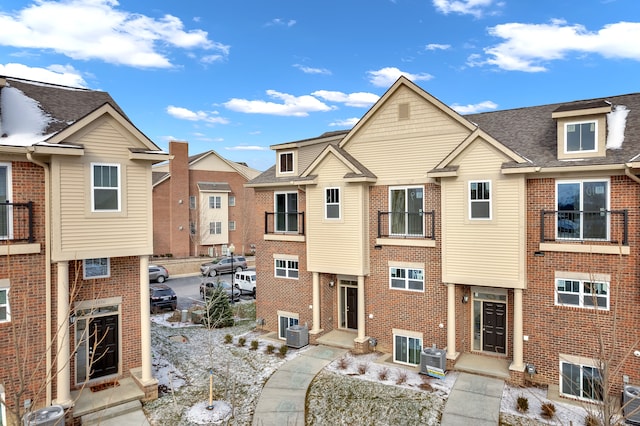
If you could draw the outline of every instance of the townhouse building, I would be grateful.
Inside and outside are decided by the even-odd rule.
[[[311,343],[345,344],[355,352],[382,351],[393,363],[419,365],[424,347],[446,350],[446,368],[453,369],[463,359],[495,361],[504,366],[506,380],[546,385],[563,397],[590,400],[602,399],[606,376],[607,392],[618,394],[624,383],[640,383],[640,359],[632,354],[639,349],[640,302],[638,236],[640,125],[640,93],[462,116],[402,76],[349,131],[328,133],[315,138],[274,145],[276,164],[246,185],[255,189],[256,208],[265,215],[255,225],[263,227],[256,260],[258,279],[257,315],[265,328],[285,340],[289,326],[307,324]]]
[[[108,93],[55,85],[9,77],[0,77],[0,386],[2,425],[17,424],[25,413],[55,404],[64,407],[68,423],[79,423],[79,416],[99,407],[85,403],[93,386],[108,383],[121,389],[127,395],[132,387],[137,400],[157,399],[157,380],[152,377],[151,360],[148,261],[152,251],[151,164],[168,159],[168,155],[137,129]],[[118,404],[117,399],[100,403]],[[92,399],[100,401],[99,392]]]
[[[251,207],[253,203],[253,190],[244,187],[245,183],[259,175],[260,171],[250,168],[246,164],[230,161],[212,150],[195,155],[188,156],[188,142],[171,141],[169,145],[170,161],[153,166],[154,254],[160,256],[169,254],[173,257],[181,258],[191,256],[220,256],[227,253],[227,248],[233,243],[239,254],[255,252],[255,242],[257,235],[253,226],[255,212]]]

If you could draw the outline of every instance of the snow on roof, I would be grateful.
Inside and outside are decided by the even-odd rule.
[[[2,112],[0,116],[0,144],[11,146],[29,146],[47,139],[50,136],[44,136],[43,133],[47,126],[53,119],[51,116],[43,112],[38,102],[27,96],[21,91],[12,87],[4,87],[0,92],[0,111]]]
[[[625,105],[617,105],[613,107],[611,112],[607,114],[608,133],[606,143],[606,149],[620,149],[624,140],[624,136],[626,124],[626,118],[630,111]]]

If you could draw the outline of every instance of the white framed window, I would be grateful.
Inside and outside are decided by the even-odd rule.
[[[92,258],[88,259],[83,259],[83,279],[107,278],[110,277],[110,258]]]
[[[236,204],[236,197],[232,195],[230,195],[228,199],[229,206],[235,206]]]
[[[492,206],[491,205],[491,181],[471,181],[469,184],[469,219],[491,219]]]
[[[596,309],[609,310],[609,283],[600,281],[560,278],[556,278],[555,304],[561,306],[570,306]]]
[[[560,361],[560,393],[565,396],[578,399],[597,401],[602,401],[603,395],[603,391],[602,378],[599,369],[593,366],[579,363],[573,363],[565,361]]]
[[[556,181],[556,204],[557,208],[556,229],[556,238],[561,239],[609,240],[609,229],[610,217],[608,213],[609,207],[609,180],[598,180]]]
[[[209,227],[209,233],[212,235],[218,235],[222,234],[222,222],[210,222]]]
[[[389,190],[389,229],[390,235],[405,236],[424,236],[424,217],[423,213],[424,205],[424,189],[420,186],[412,186],[410,187],[391,187]]]
[[[236,229],[236,221],[229,221],[229,231],[235,231]]]
[[[221,196],[209,196],[209,208],[214,209],[220,209],[221,207]]]
[[[92,185],[91,189],[92,203],[92,212],[119,212],[121,208],[121,185],[120,164],[91,163],[91,179]]]
[[[398,267],[389,267],[389,282],[390,288],[417,291],[424,291],[424,270],[422,269]]]
[[[340,219],[341,215],[340,194],[340,188],[333,187],[331,188],[325,188],[325,219]]]
[[[0,163],[0,239],[9,239],[13,238],[13,223],[12,206],[4,204],[12,200],[12,170],[11,163]]]
[[[191,210],[195,210],[196,208],[196,197],[194,196],[189,196],[189,207]]]
[[[298,314],[291,313],[285,312],[278,312],[278,333],[279,339],[286,339],[286,332],[289,327],[299,324],[299,318]]]
[[[299,263],[297,260],[279,259],[275,259],[275,264],[274,269],[275,273],[275,277],[281,278],[298,279],[299,275]]]
[[[11,313],[9,299],[9,286],[5,287],[0,287],[0,323],[9,322],[11,321]]]
[[[411,365],[416,365],[420,364],[420,356],[422,349],[422,339],[416,336],[406,335],[394,332],[394,346],[393,350],[394,356],[394,362]]]
[[[294,173],[294,152],[283,152],[279,154],[279,173]]]
[[[597,152],[597,121],[585,121],[583,122],[573,122],[565,124],[565,153],[588,152]]]
[[[275,228],[276,232],[298,232],[298,196],[297,192],[280,192],[274,194],[275,198]]]

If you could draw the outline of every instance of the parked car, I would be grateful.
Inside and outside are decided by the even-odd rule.
[[[156,313],[164,309],[169,308],[172,310],[177,310],[177,296],[173,289],[165,284],[152,284],[150,287],[150,305],[152,313]]]
[[[239,301],[241,292],[237,288],[233,288],[229,282],[225,281],[215,281],[206,280],[201,283],[200,288],[200,294],[203,299],[211,297],[217,287],[221,287],[225,291],[231,302]]]
[[[256,292],[256,272],[252,270],[247,270],[240,272],[235,272],[234,279],[234,284],[235,288],[239,289],[242,294],[247,293],[252,294],[255,298]]]
[[[233,256],[233,262],[231,257],[225,257],[213,260],[212,262],[203,263],[200,268],[202,276],[215,276],[219,274],[231,273],[233,271],[240,272],[247,269],[247,262],[244,256]]]
[[[155,281],[159,283],[163,283],[165,281],[169,278],[169,273],[167,269],[163,266],[159,265],[149,265],[149,281]]]

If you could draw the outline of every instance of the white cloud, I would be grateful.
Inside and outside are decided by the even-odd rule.
[[[117,9],[118,4],[117,0],[64,0],[60,1],[40,0],[14,14],[0,13],[0,45],[11,46],[20,48],[49,49],[74,59],[83,60],[97,59],[110,63],[139,67],[165,68],[173,66],[165,53],[159,51],[160,46],[169,46],[182,49],[202,49],[219,51],[223,55],[229,55],[229,46],[209,41],[207,32],[200,29],[185,31],[181,19],[171,15],[165,15],[158,19],[139,14]]]
[[[217,112],[193,111],[186,108],[169,105],[166,109],[167,113],[173,117],[178,119],[190,121],[201,121],[209,123],[220,124],[228,124],[229,122],[226,118],[220,117]]]
[[[606,58],[627,59],[640,61],[640,45],[632,40],[640,40],[640,22],[620,22],[606,25],[598,31],[589,31],[581,24],[568,24],[563,20],[554,20],[547,24],[534,24],[510,23],[498,25],[489,29],[491,35],[504,39],[502,43],[483,49],[488,58],[484,59],[476,55],[472,55],[467,62],[471,66],[483,65],[487,64],[496,66],[502,69],[512,71],[539,72],[547,70],[545,63],[550,61],[565,59],[571,52],[579,55],[586,54],[597,54]]]
[[[283,102],[279,103],[261,100],[251,100],[232,98],[223,105],[230,110],[246,113],[262,114],[284,116],[290,116],[305,117],[309,115],[309,112],[320,112],[329,111],[336,108],[328,106],[314,97],[309,95],[304,95],[298,97],[273,90],[267,90],[267,95]]]
[[[264,25],[267,26],[284,26],[291,27],[295,25],[296,24],[296,20],[285,20],[278,18],[276,18],[274,19]]]
[[[448,44],[442,44],[430,43],[432,44],[428,44],[425,46],[425,50],[431,51],[436,50],[446,50],[450,48],[452,46]]]
[[[337,120],[328,124],[332,127],[351,128],[356,125],[360,118],[356,117],[352,117],[354,118],[350,118],[341,120]]]
[[[494,0],[433,0],[433,4],[438,11],[446,15],[450,13],[465,14],[471,15],[477,18],[481,18],[485,13],[486,10],[494,4]],[[495,4],[500,7],[504,4],[500,2]]]
[[[303,72],[307,74],[314,74],[331,75],[331,71],[323,68],[317,68],[309,67],[299,64],[294,64],[293,66],[299,69]]]
[[[390,86],[402,75],[412,81],[425,81],[430,80],[434,77],[428,73],[418,74],[413,74],[399,70],[398,68],[392,67],[387,67],[376,71],[368,71],[367,73],[370,78],[370,83],[378,87],[388,88]]]
[[[348,94],[342,92],[334,91],[319,90],[312,93],[312,95],[330,102],[343,103],[348,106],[353,107],[368,107],[374,104],[379,98],[379,96],[373,93],[359,92]]]
[[[461,114],[471,114],[495,109],[499,106],[497,104],[491,101],[485,101],[475,104],[460,105],[456,104],[451,105],[452,109]]]
[[[54,64],[46,68],[32,67],[17,63],[9,63],[5,65],[0,64],[0,75],[10,76],[15,77],[49,83],[75,87],[87,88],[87,83],[79,72],[69,65],[60,65]]]
[[[242,146],[229,147],[225,147],[225,150],[232,151],[265,151],[269,150],[269,148],[260,146],[253,145],[249,146],[242,145]]]

